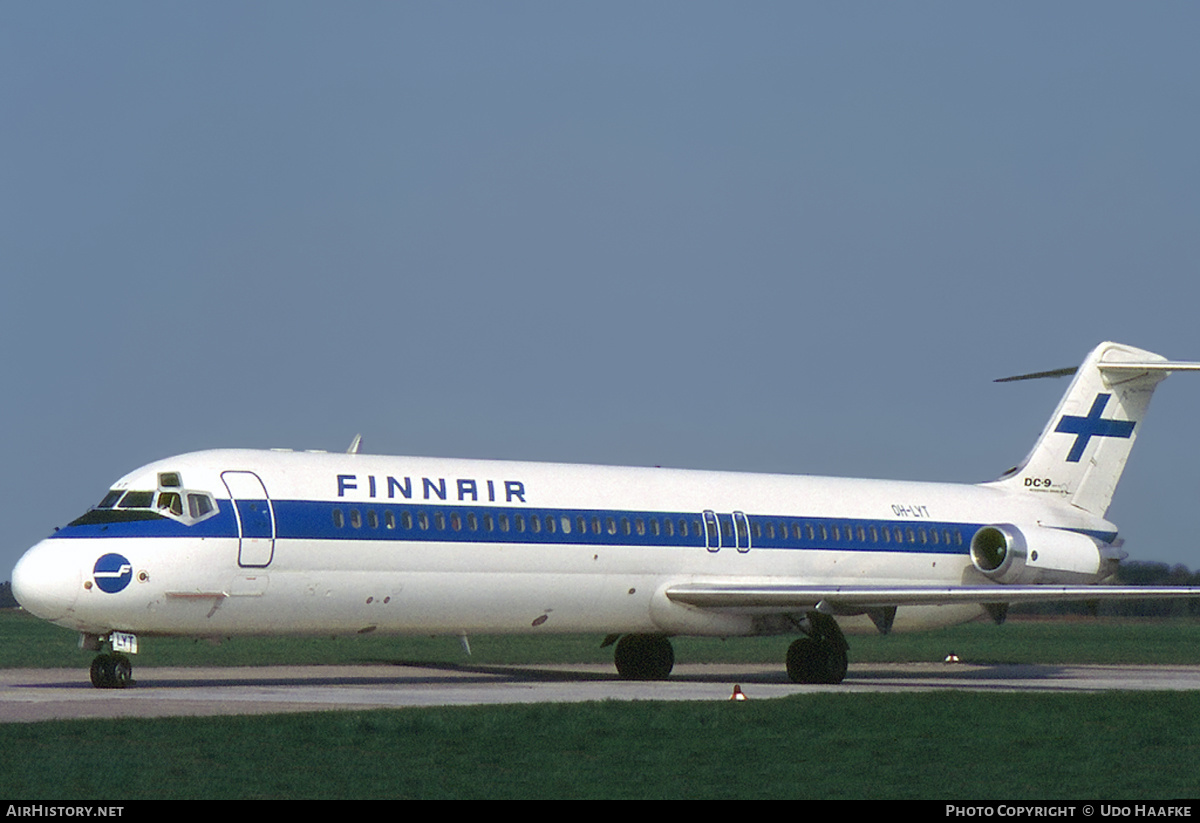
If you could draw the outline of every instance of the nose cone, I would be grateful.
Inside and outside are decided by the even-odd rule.
[[[63,618],[74,605],[79,594],[81,583],[78,565],[65,558],[60,541],[44,540],[26,552],[14,569],[12,579],[13,595],[25,610],[45,620],[53,621]]]

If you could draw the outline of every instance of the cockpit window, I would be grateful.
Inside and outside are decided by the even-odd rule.
[[[150,508],[154,497],[154,492],[144,491],[128,491],[118,504],[118,508],[125,509],[137,508],[140,509]]]
[[[219,509],[212,494],[201,491],[190,491],[183,488],[180,472],[163,472],[158,475],[159,491],[152,491],[111,489],[98,505],[69,525],[85,525],[160,519],[175,519],[189,526],[215,515]],[[186,512],[184,504],[185,498],[187,502]]]
[[[124,492],[118,489],[114,489],[109,491],[96,508],[103,509],[111,509]]]
[[[189,513],[192,518],[198,520],[204,517],[214,510],[214,505],[211,497],[205,494],[189,493],[188,496]]]

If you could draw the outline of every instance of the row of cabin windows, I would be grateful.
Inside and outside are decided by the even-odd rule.
[[[334,508],[332,514],[333,524],[337,527],[369,528],[437,530],[498,532],[563,533],[596,534],[653,536],[684,537],[701,534],[699,520],[646,518],[565,516],[526,514],[483,514],[433,511],[432,515],[423,511],[414,514],[406,510],[401,510],[398,517],[392,510],[384,510],[382,518],[373,510],[366,510],[365,516],[356,509],[349,509],[345,515],[340,508]]]
[[[775,540],[777,535],[783,539],[803,539],[842,542],[884,544],[894,543],[903,544],[962,546],[965,540],[960,529],[892,526],[830,524],[821,522],[788,522],[754,521],[753,528],[755,539]],[[724,536],[730,536],[729,523],[723,522]]]
[[[600,534],[632,536],[698,537],[703,535],[700,519],[646,517],[582,516],[522,514],[484,514],[435,511],[431,514],[423,511],[414,514],[402,509],[397,516],[393,510],[385,510],[380,517],[375,510],[366,510],[365,515],[357,509],[348,509],[348,516],[339,508],[333,508],[332,516],[334,527],[368,528],[436,530],[533,533]],[[963,546],[964,538],[960,529],[864,525],[841,525],[821,522],[755,521],[753,525],[755,539],[788,539],[833,542]],[[721,527],[724,538],[733,538],[730,519],[721,518]],[[739,539],[745,540],[743,521],[738,520]]]

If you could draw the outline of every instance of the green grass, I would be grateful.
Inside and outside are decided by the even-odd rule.
[[[0,723],[0,796],[8,799],[121,801],[145,798],[898,798],[995,800],[1052,799],[1128,800],[1198,796],[1200,788],[1200,693],[1017,694],[942,692],[930,694],[806,694],[778,700],[700,703],[611,702],[389,710],[239,717]],[[951,649],[967,662],[1200,663],[1200,621],[1066,618],[970,624],[923,634],[850,637],[852,662],[940,660]],[[335,639],[237,638],[218,646],[179,639],[144,638],[137,667],[171,665],[321,664],[414,661],[449,663],[468,661],[455,638],[359,637]],[[611,649],[599,649],[600,636],[473,637],[471,663],[611,663]],[[0,629],[11,666],[69,666],[85,671],[92,654],[76,650],[74,635],[17,612],[0,612]],[[712,640],[679,638],[675,642],[679,662],[761,662],[780,667],[789,638]]]
[[[1039,619],[1013,619],[1001,626],[980,621],[925,633],[849,636],[851,662],[904,662],[941,660],[952,650],[967,662],[1200,664],[1200,619],[1100,618],[1063,617]],[[546,635],[540,636],[478,635],[470,639],[472,654],[468,659],[456,637],[402,637],[371,635],[334,638],[232,638],[220,644],[181,638],[142,638],[134,666],[227,666],[284,664],[337,664],[406,661],[449,663],[468,661],[481,664],[612,663],[612,649],[600,649],[601,635]],[[93,655],[77,648],[76,635],[15,610],[0,610],[0,629],[7,667],[87,667]],[[677,662],[760,662],[781,666],[790,637],[716,639],[674,638]]]
[[[223,798],[900,798],[976,800],[1061,799],[1117,800],[1192,797],[1200,793],[1200,696],[1190,693],[1120,693],[1081,696],[949,692],[936,694],[856,695],[814,694],[769,701],[694,703],[627,703],[555,704],[159,720],[85,721],[0,725],[0,795],[8,799],[107,800]]]

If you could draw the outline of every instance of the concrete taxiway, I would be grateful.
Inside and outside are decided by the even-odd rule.
[[[0,669],[0,722],[26,722],[55,719],[232,715],[325,710],[484,704],[618,700],[728,700],[736,683],[751,700],[821,692],[837,693],[950,690],[1079,693],[1113,690],[1200,690],[1200,666],[1085,666],[932,664],[853,664],[845,682],[836,686],[808,686],[791,683],[782,670],[764,665],[680,665],[666,682],[632,682],[619,680],[609,666],[488,666],[402,663],[348,666],[273,666],[246,668],[136,668],[134,687],[122,690],[98,690],[91,687],[86,669]]]

